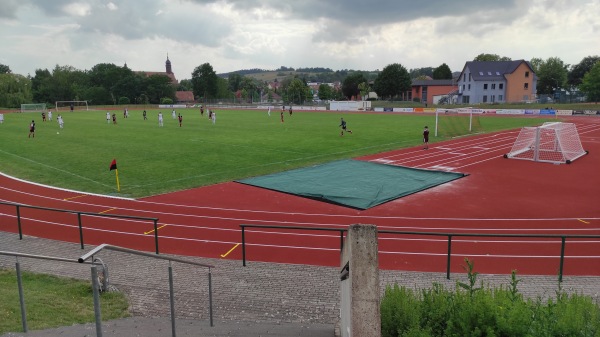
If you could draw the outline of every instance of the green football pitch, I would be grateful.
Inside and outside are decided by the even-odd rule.
[[[141,197],[261,175],[342,159],[419,145],[424,125],[435,126],[434,114],[398,114],[297,111],[291,116],[286,112],[282,124],[279,111],[272,111],[270,117],[265,110],[216,110],[216,123],[210,121],[206,113],[202,117],[198,109],[176,109],[183,117],[182,127],[171,115],[171,109],[147,109],[148,120],[142,119],[142,110],[129,110],[129,118],[123,118],[122,110],[109,111],[116,114],[117,124],[106,122],[106,111],[87,111],[61,112],[65,127],[60,130],[56,120],[58,113],[53,112],[53,121],[42,122],[40,113],[5,113],[5,121],[0,126],[0,172],[38,183],[88,192],[129,197]],[[495,116],[482,117],[478,119],[483,132],[488,132],[542,124],[543,119]],[[339,125],[341,116],[348,122],[347,127],[354,132],[341,137]],[[114,158],[117,162],[120,185],[120,193],[116,188],[115,172],[108,169]],[[36,123],[35,138],[28,138],[29,124],[34,119]],[[160,110],[164,115],[164,126],[159,128],[157,116]],[[430,137],[432,144],[445,138]]]

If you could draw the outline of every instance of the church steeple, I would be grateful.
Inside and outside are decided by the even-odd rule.
[[[168,74],[172,74],[173,72],[172,73],[172,68],[171,63],[168,56],[168,52],[167,55],[167,59],[165,64],[166,68],[166,73]]]

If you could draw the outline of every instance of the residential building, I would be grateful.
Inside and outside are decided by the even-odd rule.
[[[420,102],[430,105],[446,103],[450,103],[458,92],[458,88],[456,80],[450,79],[439,80],[427,79],[414,79],[411,84],[412,89],[407,100],[419,99]]]
[[[489,103],[505,103],[528,102],[534,100],[536,91],[537,78],[529,62],[522,60],[517,60],[513,61],[472,61],[466,62],[458,80],[458,103],[466,104]]]

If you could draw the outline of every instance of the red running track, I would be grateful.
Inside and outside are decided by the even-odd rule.
[[[134,200],[94,195],[42,186],[0,175],[0,201],[79,211],[159,218],[158,229],[160,252],[213,258],[242,259],[240,224],[344,229],[355,223],[376,224],[380,230],[422,232],[507,234],[600,235],[600,214],[598,190],[600,186],[600,119],[580,117],[566,120],[576,123],[585,149],[591,153],[566,166],[501,158],[510,149],[519,131],[515,130],[462,138],[430,145],[430,149],[410,148],[358,158],[362,160],[414,167],[468,173],[467,177],[362,211],[232,182]],[[561,239],[454,237],[452,241],[451,272],[461,272],[465,256],[475,262],[476,270],[482,273],[507,274],[516,269],[521,274],[554,275],[558,274]],[[338,266],[340,242],[339,232],[263,229],[246,229],[246,252],[248,261],[259,261]],[[447,238],[442,236],[417,236],[380,234],[380,268],[416,271],[446,271]],[[83,215],[82,220],[86,246],[106,243],[148,251],[155,250],[153,222],[100,218]],[[79,243],[77,215],[21,208],[23,234]],[[563,274],[600,276],[600,239],[567,239]],[[17,232],[16,207],[0,205],[0,231]]]

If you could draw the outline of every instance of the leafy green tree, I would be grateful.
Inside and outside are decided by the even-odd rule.
[[[86,101],[87,100],[89,104],[94,105],[114,104],[111,94],[107,89],[101,86],[95,86],[87,88],[84,95]]]
[[[564,88],[567,80],[567,66],[559,57],[551,57],[541,63],[537,72],[538,79],[537,86],[537,90],[538,94],[551,94],[560,88]]]
[[[507,57],[502,57],[496,54],[491,54],[484,53],[477,55],[474,59],[474,61],[511,61],[511,58]]]
[[[209,63],[205,63],[195,68],[192,74],[192,84],[194,96],[203,98],[204,99],[215,98],[218,90],[217,85],[217,77],[216,73],[213,68]]]
[[[31,103],[33,98],[30,79],[19,74],[5,73],[0,73],[0,107],[13,108],[19,108],[22,103]]]
[[[192,91],[193,89],[192,81],[189,79],[184,79],[179,81],[179,84],[177,88],[177,91]],[[219,97],[221,97],[220,95]]]
[[[297,104],[301,104],[306,100],[309,95],[309,89],[305,82],[298,78],[294,78],[287,87],[286,89],[287,101],[293,103]]]
[[[574,87],[576,87],[580,85],[586,73],[592,69],[600,60],[600,56],[586,56],[579,64],[573,65],[568,73],[568,84]]]
[[[388,65],[384,68],[375,81],[374,86],[375,91],[380,98],[393,98],[398,96],[407,91],[411,90],[411,80],[408,71],[401,65],[397,63]]]
[[[360,93],[359,84],[367,81],[363,73],[359,72],[354,72],[345,78],[342,83],[342,91],[343,95],[346,99],[350,99],[353,97],[357,97]]]
[[[7,74],[11,73],[11,71],[9,67],[9,66],[2,64],[0,64],[0,74]]]
[[[419,68],[411,69],[409,73],[410,74],[410,78],[415,79],[417,78],[429,76],[429,77],[433,78],[433,74],[434,68],[432,67],[426,67],[422,68]]]
[[[217,77],[217,88],[218,88],[216,96],[218,98],[229,98],[234,97],[232,93],[229,89],[229,85],[228,80],[220,77]]]
[[[320,84],[319,87],[318,91],[318,95],[319,99],[324,100],[329,100],[333,98],[333,89],[330,85],[326,84]]]
[[[32,83],[33,101],[37,103],[50,103],[55,101],[51,96],[50,89],[52,85],[52,75],[48,69],[35,69],[35,75],[31,81]]]
[[[579,88],[583,92],[587,95],[587,100],[591,102],[600,102],[600,61],[598,61],[585,75]]]
[[[444,79],[452,79],[452,72],[448,65],[445,63],[442,64],[433,71],[433,79],[439,80]]]
[[[152,75],[144,79],[145,92],[141,93],[148,98],[148,102],[152,104],[159,104],[163,98],[168,98],[175,99],[175,87],[172,85],[171,80],[168,76],[164,75]]]
[[[540,66],[544,63],[544,60],[540,58],[532,58],[529,63],[532,67],[533,71],[537,74],[539,71]]]
[[[234,73],[235,74],[230,74],[228,77],[229,90],[232,92],[236,92],[241,89],[242,77],[240,74]]]
[[[362,99],[364,100],[367,95],[368,97],[369,92],[372,90],[367,82],[363,82],[358,85],[358,86],[360,93]]]

